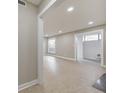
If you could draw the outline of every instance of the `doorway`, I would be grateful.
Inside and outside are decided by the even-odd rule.
[[[87,62],[88,61],[97,63],[102,65],[103,63],[103,58],[104,60],[103,55],[103,39],[104,41],[103,36],[103,29],[98,29],[100,30],[96,30],[85,32],[75,34],[75,57],[78,62],[85,62],[83,61]]]

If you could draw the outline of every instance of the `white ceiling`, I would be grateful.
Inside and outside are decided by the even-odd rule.
[[[29,2],[37,6],[44,0],[26,0]]]
[[[44,28],[45,32],[44,33],[48,35],[52,35],[57,34],[60,29],[63,33],[73,31],[86,28],[94,26],[101,25],[106,23],[106,7],[105,3],[106,4],[105,0],[64,0],[64,2],[63,2],[56,7],[50,10],[46,13],[45,13],[43,17],[44,23]],[[68,7],[69,7],[72,6],[74,7],[74,11],[70,13],[66,11]],[[93,21],[95,23],[89,26],[88,23],[89,21]]]

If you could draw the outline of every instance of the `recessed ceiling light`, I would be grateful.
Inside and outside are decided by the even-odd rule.
[[[74,10],[74,6],[73,8],[72,6],[68,8],[67,11],[70,12]]]
[[[48,37],[47,33],[45,36]]]
[[[87,25],[91,25],[95,22],[91,21],[87,23],[89,24]]]
[[[57,32],[62,33],[62,31],[60,30]]]

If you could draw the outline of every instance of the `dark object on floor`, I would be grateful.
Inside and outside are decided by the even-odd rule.
[[[93,86],[93,87],[102,91],[105,93],[106,93],[106,73],[104,74],[97,80]]]

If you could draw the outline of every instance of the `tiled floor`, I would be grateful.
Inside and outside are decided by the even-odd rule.
[[[43,72],[43,84],[42,86],[36,85],[24,90],[23,90],[18,93],[103,93],[103,92],[92,87],[92,86],[99,77],[104,73],[105,73],[105,69],[101,67],[97,64],[96,63],[82,62],[83,63],[74,62],[66,60],[60,59],[54,57],[48,56],[45,57]]]

